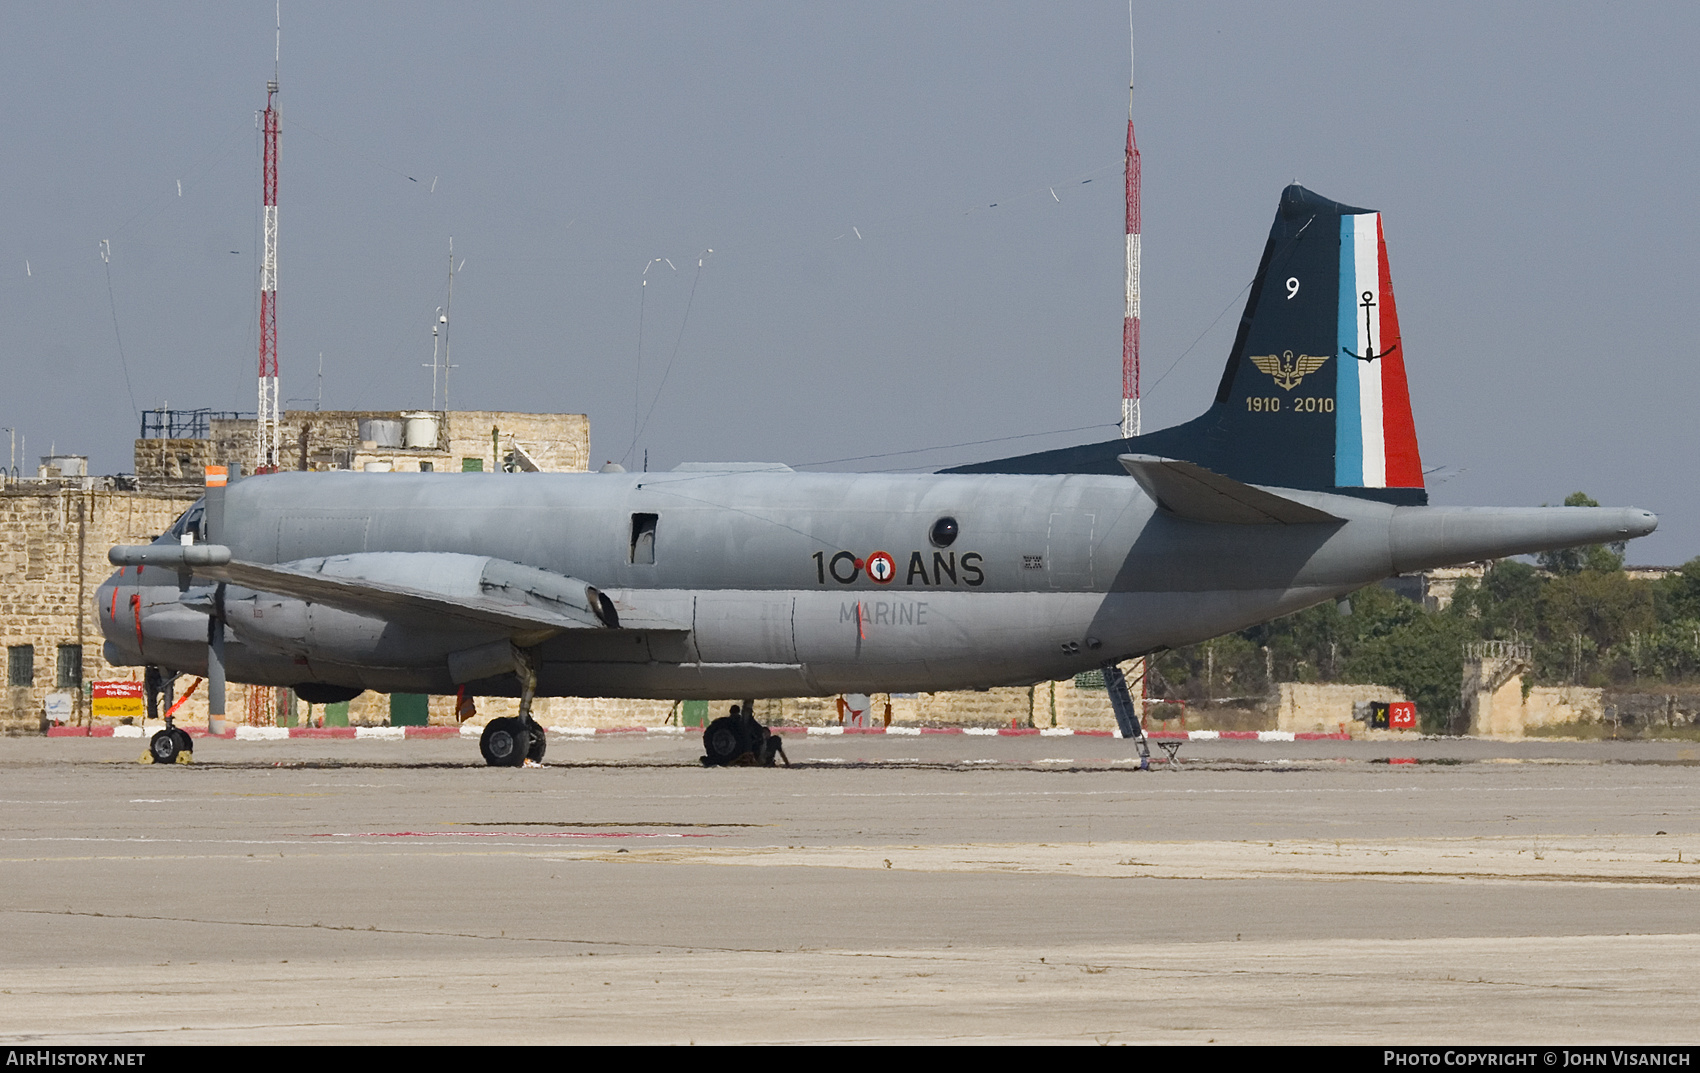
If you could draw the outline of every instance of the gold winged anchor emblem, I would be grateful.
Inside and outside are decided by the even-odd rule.
[[[1329,355],[1313,356],[1301,354],[1296,357],[1289,349],[1279,357],[1273,354],[1261,356],[1251,356],[1250,360],[1261,371],[1271,376],[1279,387],[1289,391],[1298,386],[1304,377],[1318,370],[1329,360]]]

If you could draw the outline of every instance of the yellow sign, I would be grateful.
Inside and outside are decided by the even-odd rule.
[[[129,681],[94,681],[92,685],[91,714],[98,718],[143,718],[146,713],[146,702],[143,682]]]

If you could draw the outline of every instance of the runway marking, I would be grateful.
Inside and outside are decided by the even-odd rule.
[[[1540,883],[1700,889],[1699,836],[1542,836],[1379,840],[1306,840],[1133,842],[1125,841],[788,847],[727,846],[630,851],[615,858],[585,850],[580,857],[614,863],[682,864],[769,867],[812,867],[929,872],[1001,872],[1107,878],[1148,878],[1201,880],[1259,879],[1340,880],[1475,884]]]
[[[461,823],[449,823],[449,826],[592,826],[597,829],[606,826],[747,826],[751,828],[762,828],[766,826],[780,826],[775,823],[690,823],[690,821],[662,820],[609,821],[609,823],[591,823],[575,820],[496,820],[490,821],[474,820]]]
[[[425,832],[415,831],[393,832],[346,832],[313,834],[312,838],[433,838],[438,837],[493,838],[580,839],[613,838],[712,838],[725,836],[706,833],[672,832],[594,832],[446,831]]]
[[[1700,833],[1671,836],[1506,836],[1414,839],[1179,841],[1124,841],[801,846],[711,846],[622,850],[569,850],[557,840],[551,850],[523,849],[525,835],[489,833],[484,837],[516,839],[507,843],[481,843],[482,849],[426,854],[431,857],[501,856],[577,863],[822,868],[939,873],[983,872],[1121,879],[1359,881],[1493,885],[1534,883],[1637,888],[1700,889]],[[461,832],[369,832],[313,836],[314,842],[226,842],[235,845],[327,845],[323,838],[428,838]],[[80,860],[144,860],[245,859],[235,854],[76,858]],[[726,837],[706,834],[644,832],[623,836],[678,839]],[[594,838],[598,835],[576,833],[530,834],[530,846],[539,847],[538,838]],[[66,858],[15,858],[6,863],[38,863]]]
[[[762,948],[735,946],[709,946],[702,944],[677,944],[655,941],[636,942],[620,940],[563,937],[516,932],[509,936],[501,929],[494,935],[488,933],[365,925],[264,920],[211,919],[174,916],[13,907],[0,909],[0,915],[11,914],[51,917],[97,918],[183,924],[303,930],[337,931],[434,938],[458,938],[519,943],[537,943],[645,950],[712,950],[729,953],[758,951],[767,952]]]
[[[951,796],[1026,797],[1202,795],[1236,796],[1350,794],[1457,794],[1458,786],[1430,787],[1417,785],[1307,788],[1271,787],[1245,789],[1225,787],[1167,786],[1151,783],[1129,783],[1114,789],[1092,790],[1056,789],[925,791],[837,791],[792,793],[791,797],[826,798],[838,797],[859,798]],[[1600,784],[1586,786],[1540,787],[1470,786],[1470,794],[1493,793],[1513,794],[1528,793],[1549,793],[1576,794],[1584,793],[1665,792],[1673,790],[1673,786]],[[699,795],[665,795],[671,799],[687,800]]]
[[[0,843],[71,842],[162,844],[190,843],[197,844],[265,845],[291,845],[304,844],[298,839],[241,839],[219,838],[203,839],[148,836],[13,836],[0,839]]]

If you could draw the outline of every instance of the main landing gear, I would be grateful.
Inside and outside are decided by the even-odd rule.
[[[488,766],[520,767],[541,765],[547,747],[546,732],[531,716],[537,681],[534,658],[531,652],[515,646],[513,650],[516,674],[521,686],[519,716],[492,719],[481,734],[480,750]]]
[[[546,750],[546,733],[543,727],[527,714],[521,718],[505,717],[491,720],[484,729],[480,742],[481,753],[489,766],[521,767],[528,763],[541,764]]]
[[[701,759],[703,766],[773,766],[776,757],[789,766],[780,737],[756,721],[753,715],[753,700],[745,699],[741,706],[733,705],[728,716],[713,720],[704,731],[704,755]]]

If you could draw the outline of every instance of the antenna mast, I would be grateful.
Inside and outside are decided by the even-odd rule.
[[[1133,118],[1133,35],[1132,6],[1130,0],[1129,11],[1130,41],[1130,84],[1125,166],[1126,214],[1126,270],[1123,351],[1123,369],[1121,433],[1124,438],[1136,437],[1141,432],[1139,339],[1140,335],[1140,155],[1136,145]]]
[[[281,17],[279,5],[274,55],[274,78],[267,83],[267,106],[263,115],[263,227],[264,251],[261,271],[257,430],[255,473],[276,472],[280,451],[279,376],[277,342],[277,247],[279,115],[276,103],[278,63],[281,45]]]
[[[439,319],[442,329],[443,347],[443,385],[442,408],[446,412],[449,405],[449,371],[455,367],[450,361],[449,316],[452,310],[452,294],[455,268],[452,235],[449,239],[447,298]]]

